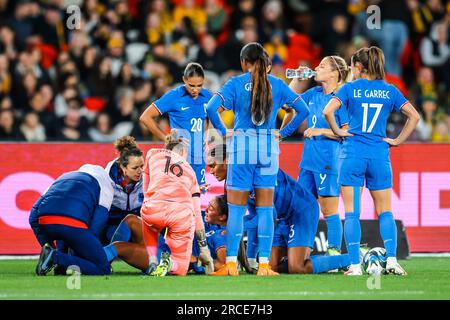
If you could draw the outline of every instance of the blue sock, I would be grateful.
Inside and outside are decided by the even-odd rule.
[[[351,212],[345,214],[344,235],[346,243],[348,253],[350,257],[351,264],[356,264],[360,263],[359,251],[360,247],[361,233],[361,229],[359,217],[359,214]]]
[[[108,262],[112,262],[114,259],[118,257],[117,251],[116,250],[114,246],[115,245],[111,243],[103,248],[106,254]]]
[[[256,209],[258,221],[258,232],[259,254],[259,260],[264,263],[267,258],[267,263],[268,263],[270,256],[272,245],[274,230],[273,210],[273,206],[257,206]]]
[[[316,274],[336,269],[344,267],[350,265],[350,258],[348,254],[341,254],[343,255],[329,256],[319,255],[315,255],[310,257],[312,264],[313,269],[313,273]]]
[[[124,220],[122,220],[118,226],[116,230],[111,239],[111,243],[115,242],[116,241],[120,241],[129,242],[131,239],[131,230]]]
[[[341,250],[342,240],[343,231],[342,224],[340,219],[339,214],[335,214],[325,217],[325,219],[327,224],[328,234],[328,247],[330,248],[334,248],[340,251]]]
[[[382,239],[383,239],[387,257],[396,257],[397,241],[397,229],[394,218],[392,212],[387,211],[380,214],[378,218],[379,222],[379,226]]]
[[[258,251],[258,240],[257,236],[258,236],[257,228],[251,228],[247,229],[247,247],[246,254],[247,258],[252,259],[256,259]]]
[[[237,257],[240,241],[242,237],[243,229],[243,219],[247,206],[245,205],[237,205],[228,203],[229,213],[227,224],[226,249],[226,257]]]

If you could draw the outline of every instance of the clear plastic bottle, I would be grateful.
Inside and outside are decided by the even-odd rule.
[[[286,78],[290,79],[294,78],[298,78],[300,80],[306,80],[311,78],[315,76],[316,74],[316,72],[311,69],[307,67],[302,67],[298,69],[286,69]]]

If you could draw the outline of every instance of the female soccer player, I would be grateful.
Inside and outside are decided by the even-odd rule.
[[[328,255],[335,255],[340,253],[342,241],[342,225],[338,211],[340,187],[337,181],[337,174],[339,143],[341,139],[332,132],[323,116],[324,108],[340,87],[347,81],[350,71],[344,59],[338,56],[326,56],[315,70],[317,73],[314,79],[321,84],[308,90],[301,95],[304,101],[308,104],[310,111],[308,118],[308,129],[303,133],[306,139],[300,166],[301,170],[298,179],[299,183],[317,197],[320,204],[321,211],[326,220],[328,232]],[[343,108],[334,113],[339,127],[346,128],[348,120]],[[300,81],[296,78],[291,81],[290,87],[299,94]]]
[[[200,248],[199,259],[206,264],[206,268],[214,266],[207,244],[200,206],[200,190],[195,173],[186,160],[188,146],[185,139],[181,138],[176,130],[172,130],[171,134],[166,137],[165,149],[151,149],[147,154],[144,166],[143,184],[145,197],[141,212],[143,223],[143,236],[149,259],[150,269],[155,269],[148,274],[155,276],[164,276],[169,273],[176,275],[187,275],[192,249],[192,243],[195,231]],[[158,236],[163,228],[167,228],[166,243],[171,251],[171,256],[167,253],[162,254],[161,263],[156,267],[158,262],[157,255]]]
[[[29,222],[42,249],[36,269],[37,275],[45,275],[56,265],[65,270],[70,266],[78,266],[82,274],[91,275],[105,275],[110,273],[110,265],[99,238],[101,232],[105,226],[112,201],[114,191],[107,173],[101,166],[86,164],[76,171],[66,173],[59,177],[39,199],[34,205],[30,213]],[[69,255],[52,248],[54,240],[61,240],[73,250],[76,255]]]
[[[348,255],[326,256],[310,256],[311,248],[313,248],[319,217],[319,209],[316,198],[291,177],[281,170],[277,172],[277,183],[274,190],[274,208],[273,217],[276,221],[273,240],[273,245],[270,259],[271,267],[275,270],[280,271],[279,266],[282,257],[288,255],[288,265],[287,272],[300,274],[319,273],[348,266],[350,262]],[[220,145],[213,148],[207,159],[207,164],[210,168],[211,173],[220,181],[224,180],[227,176],[227,163],[225,145]],[[247,203],[249,221],[256,215],[255,202],[254,198],[250,196]],[[249,233],[248,245],[258,248],[258,243],[251,243],[250,237],[252,233]]]
[[[142,175],[144,163],[144,159],[142,151],[138,147],[134,138],[130,136],[126,136],[116,139],[114,146],[120,156],[107,164],[106,169],[112,182],[114,183],[114,196],[106,229],[104,232],[104,240],[105,244],[110,243],[114,234],[115,238],[114,241],[129,241],[131,235],[131,231],[126,222],[122,222],[128,214],[140,215],[140,210],[143,202]]]
[[[385,246],[387,257],[386,272],[391,274],[406,275],[405,271],[398,263],[396,258],[397,236],[397,230],[391,210],[392,172],[389,155],[389,147],[399,145],[405,141],[414,130],[420,118],[417,112],[396,87],[384,81],[384,56],[382,50],[376,47],[359,49],[351,58],[351,66],[355,81],[344,84],[330,101],[324,111],[324,115],[333,132],[337,135],[345,138],[342,146],[338,180],[341,186],[345,208],[345,213],[344,235],[351,262],[347,275],[362,275],[358,251],[359,252],[361,235],[360,220],[360,206],[361,188],[365,185],[370,191],[379,221],[381,235]],[[386,124],[390,113],[395,110],[402,112],[408,119],[403,129],[397,138],[391,139],[386,137]],[[349,123],[348,132],[338,127],[334,116],[335,111],[343,106],[348,113]]]
[[[183,77],[184,85],[178,87],[171,90],[155,101],[147,108],[141,116],[140,120],[153,134],[157,138],[164,141],[166,134],[159,127],[154,118],[167,113],[169,116],[170,125],[171,129],[177,129],[180,136],[187,139],[190,143],[190,148],[187,159],[196,174],[197,180],[200,186],[206,183],[205,176],[205,164],[203,154],[203,145],[205,128],[206,110],[206,105],[211,97],[211,93],[207,90],[202,88],[204,81],[204,72],[202,66],[197,63],[189,63],[185,68]]]
[[[233,110],[235,116],[232,136],[227,182],[229,213],[229,221],[227,225],[227,264],[213,275],[238,275],[236,263],[239,245],[243,230],[243,218],[249,193],[254,188],[256,196],[256,209],[258,216],[258,235],[260,246],[260,262],[257,275],[277,275],[269,267],[269,262],[273,233],[273,189],[276,183],[276,177],[278,169],[278,138],[284,138],[290,135],[308,115],[308,108],[302,99],[290,89],[282,80],[267,74],[268,64],[263,47],[258,43],[249,43],[241,49],[240,57],[242,70],[246,73],[230,79],[223,87],[209,102],[207,108],[208,116],[214,126],[223,136],[228,135],[218,113],[224,108]],[[285,105],[296,110],[296,116],[287,126],[278,132],[275,131],[276,116],[279,109]]]

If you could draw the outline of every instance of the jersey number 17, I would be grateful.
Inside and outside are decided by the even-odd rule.
[[[363,113],[362,132],[371,133],[373,129],[381,111],[383,104],[373,103],[367,104],[369,103],[362,103],[362,106],[364,110]],[[367,128],[369,108],[376,108],[376,110],[368,128]]]

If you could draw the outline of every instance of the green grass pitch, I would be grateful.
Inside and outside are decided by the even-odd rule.
[[[381,276],[378,280],[367,276],[357,277],[345,277],[342,273],[315,275],[282,275],[278,277],[258,277],[251,275],[242,275],[238,277],[219,277],[192,275],[185,277],[177,277],[153,278],[144,276],[121,261],[113,264],[114,274],[107,276],[82,276],[78,278],[61,276],[53,276],[52,272],[45,277],[35,277],[34,270],[37,260],[0,260],[0,300],[11,299],[156,299],[186,300],[207,299],[221,300],[226,299],[246,299],[250,300],[267,299],[271,300],[282,299],[339,299],[350,300],[371,299],[450,299],[450,258],[415,257],[401,262],[409,274],[405,277],[391,276]]]

